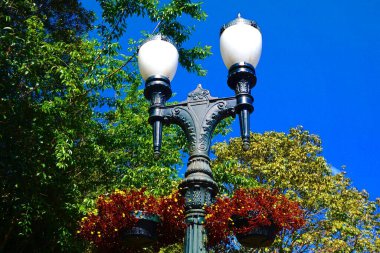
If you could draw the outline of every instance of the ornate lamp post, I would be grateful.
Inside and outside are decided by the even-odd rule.
[[[151,102],[149,121],[153,128],[153,142],[155,154],[159,154],[161,145],[163,125],[176,124],[182,128],[188,138],[190,154],[184,179],[180,185],[181,190],[185,197],[186,219],[187,227],[184,252],[189,253],[207,252],[205,244],[207,235],[204,226],[205,213],[203,206],[211,204],[218,190],[211,171],[209,153],[212,134],[217,124],[226,117],[239,115],[242,141],[244,150],[249,149],[249,115],[253,111],[251,90],[256,84],[255,68],[258,63],[261,54],[262,42],[261,32],[255,22],[241,18],[239,14],[238,18],[223,26],[220,33],[220,47],[223,60],[229,70],[227,83],[229,87],[235,91],[235,97],[217,98],[211,97],[209,91],[204,89],[199,85],[196,89],[188,94],[187,101],[166,107],[165,103],[172,95],[170,83],[174,76],[178,65],[178,51],[168,38],[159,34],[148,39],[141,45],[138,55],[138,62],[141,73],[146,83],[144,93],[145,97]]]

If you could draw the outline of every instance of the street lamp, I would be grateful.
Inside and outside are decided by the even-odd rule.
[[[255,22],[241,18],[239,13],[239,17],[223,26],[220,33],[220,47],[223,60],[229,70],[227,83],[229,87],[235,91],[235,97],[217,98],[211,97],[209,91],[204,89],[200,85],[193,91],[188,94],[187,101],[173,105],[167,106],[165,104],[172,94],[170,83],[174,76],[178,65],[178,51],[168,38],[162,35],[156,35],[144,41],[140,47],[138,55],[138,62],[139,68],[145,82],[144,94],[151,104],[149,111],[149,122],[153,128],[153,138],[154,154],[159,155],[161,146],[163,125],[176,124],[180,126],[186,134],[189,145],[190,156],[188,162],[184,180],[180,183],[180,189],[185,198],[185,209],[187,226],[184,252],[189,253],[207,252],[205,244],[207,235],[204,226],[205,215],[204,206],[211,204],[218,190],[211,171],[209,153],[212,134],[217,124],[226,117],[239,115],[243,150],[249,150],[249,115],[253,111],[251,90],[256,83],[255,67],[257,66],[261,53],[262,42],[261,33]]]

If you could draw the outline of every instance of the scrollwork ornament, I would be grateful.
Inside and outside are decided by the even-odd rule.
[[[178,115],[180,112],[180,108],[177,108],[177,107],[173,109],[173,113],[174,115]]]
[[[226,102],[222,101],[218,102],[212,106],[211,107],[207,113],[202,125],[199,141],[198,148],[201,151],[208,151],[210,146],[211,138],[212,131],[215,127],[224,114],[223,115],[223,111],[226,111]]]
[[[218,105],[217,105],[219,109],[224,109],[226,107],[226,103],[224,102],[219,102]]]

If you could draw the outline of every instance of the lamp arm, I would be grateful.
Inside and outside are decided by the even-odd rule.
[[[251,89],[255,86],[256,82],[255,68],[249,63],[242,62],[232,65],[229,70],[228,81],[228,86],[235,91],[236,99],[236,112],[239,116],[240,128],[241,132],[241,136],[243,144],[243,150],[248,151],[250,144],[250,115],[254,108],[252,104],[254,100],[251,94]]]
[[[150,101],[151,105],[149,109],[149,122],[152,126],[153,130],[153,144],[154,152],[155,156],[159,157],[161,147],[162,139],[162,126],[164,118],[163,117],[163,108],[165,108],[166,101],[172,96],[170,81],[167,77],[157,75],[149,78],[146,81],[144,92],[144,96]]]

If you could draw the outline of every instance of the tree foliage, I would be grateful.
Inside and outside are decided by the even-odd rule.
[[[342,173],[334,175],[322,154],[321,139],[299,127],[290,130],[289,134],[274,132],[267,132],[263,134],[251,134],[252,143],[250,151],[244,152],[241,148],[241,140],[236,138],[227,143],[220,143],[214,146],[214,150],[217,157],[213,164],[213,171],[223,193],[229,193],[237,187],[245,187],[259,183],[278,189],[291,199],[297,200],[306,212],[307,225],[293,234],[283,233],[278,238],[272,248],[263,250],[263,252],[366,252],[379,252],[379,226],[380,222],[379,209],[379,201],[375,202],[370,200],[368,195],[364,190],[360,191],[353,187],[349,179]],[[247,248],[238,252],[251,252]]]
[[[194,27],[187,25],[188,20],[204,20],[206,16],[199,3],[194,3],[189,0],[171,0],[164,3],[154,0],[97,0],[102,9],[102,22],[94,23],[94,13],[84,9],[77,0],[20,0],[16,1],[6,0],[0,3],[0,252],[54,252],[58,251],[81,252],[87,247],[75,235],[80,217],[92,207],[98,195],[110,192],[116,188],[145,187],[154,195],[164,195],[170,193],[180,180],[176,167],[183,165],[181,150],[185,148],[185,139],[179,128],[165,128],[161,160],[154,159],[152,150],[151,129],[147,124],[149,106],[140,90],[142,83],[136,64],[136,54],[139,43],[153,32],[159,31],[175,41],[180,53],[180,64],[187,70],[203,76],[206,72],[197,62],[210,55],[210,47],[198,45],[186,47]],[[337,251],[376,252],[380,248],[378,204],[370,201],[368,195],[355,189],[343,174],[333,175],[321,153],[322,149],[319,138],[300,129],[292,129],[289,134],[271,132],[252,135],[253,145],[250,151],[243,153],[239,139],[216,145],[214,167],[215,177],[223,193],[230,193],[237,187],[248,187],[266,184],[279,189],[291,198],[298,200],[307,212],[309,221],[306,228],[293,235],[282,234],[272,249],[283,252],[312,251],[333,252]],[[144,31],[139,39],[128,38],[129,19],[138,16],[156,26],[152,32],[141,26]],[[160,251],[164,252],[179,252],[182,246],[177,244]],[[98,33],[92,40],[88,34],[94,27]],[[130,42],[125,46],[118,44],[120,40]]]
[[[209,48],[185,48],[181,45],[188,39],[192,30],[176,19],[181,15],[187,14],[196,19],[203,19],[205,15],[198,4],[193,4],[189,1],[171,1],[164,5],[156,1],[99,1],[103,9],[103,18],[106,23],[98,26],[99,38],[94,40],[88,39],[87,34],[93,24],[94,15],[83,8],[78,1],[55,1],[22,0],[18,1],[2,1],[0,11],[0,175],[1,198],[0,203],[0,251],[13,252],[70,251],[83,251],[83,245],[74,235],[78,225],[77,221],[83,212],[93,205],[97,195],[119,187],[145,186],[155,194],[163,194],[171,191],[178,181],[176,166],[182,163],[180,150],[184,145],[184,138],[178,136],[179,128],[166,128],[162,151],[163,159],[155,160],[152,153],[151,130],[146,121],[148,105],[139,89],[141,79],[136,70],[136,53],[137,43],[133,41],[123,50],[133,52],[128,56],[120,53],[122,47],[116,42],[127,30],[127,18],[134,15],[147,17],[154,22],[160,22],[160,30],[180,44],[181,62],[187,70],[203,73],[203,69],[194,62],[209,55]]]

